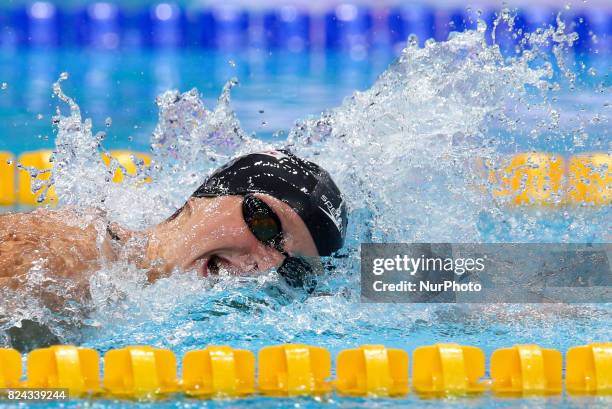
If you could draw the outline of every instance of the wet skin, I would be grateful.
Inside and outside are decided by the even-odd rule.
[[[33,267],[42,268],[48,276],[71,279],[80,290],[86,292],[90,275],[107,262],[126,258],[139,267],[147,270],[150,282],[167,275],[176,270],[198,270],[204,277],[223,269],[235,274],[250,274],[266,271],[281,264],[285,258],[280,252],[258,241],[248,228],[242,214],[242,196],[225,196],[213,198],[191,198],[177,217],[140,232],[130,231],[114,224],[110,225],[117,239],[112,238],[106,230],[107,224],[102,213],[95,210],[79,212],[73,209],[48,210],[0,215],[0,287],[17,289],[26,286],[29,273]],[[259,198],[268,204],[281,220],[284,238],[282,248],[290,254],[313,257],[318,255],[313,239],[301,218],[285,203],[268,195],[258,194]]]

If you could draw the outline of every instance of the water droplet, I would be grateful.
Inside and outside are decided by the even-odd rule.
[[[111,117],[107,117],[105,120],[105,125],[106,127],[110,127],[112,124],[112,119]]]
[[[232,59],[231,58],[228,62],[231,67],[234,68],[236,67],[236,62]]]
[[[68,72],[62,72],[59,77],[60,80],[66,80],[70,77],[69,76]]]
[[[258,112],[261,114],[265,113],[264,112],[263,108],[262,110],[261,108]]]
[[[418,37],[414,34],[410,34],[408,38],[408,45],[411,47],[416,47],[418,44]]]
[[[42,120],[44,117],[43,115],[39,113],[39,115],[38,113],[36,117],[38,120]]]

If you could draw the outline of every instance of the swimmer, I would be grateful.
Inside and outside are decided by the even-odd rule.
[[[275,269],[292,285],[303,286],[306,275],[312,273],[312,260],[332,254],[344,245],[347,222],[347,209],[339,189],[325,170],[313,163],[299,158],[284,149],[254,153],[236,158],[213,173],[173,215],[165,221],[145,231],[131,231],[114,223],[107,222],[102,211],[94,209],[84,211],[71,208],[56,210],[40,209],[32,212],[0,215],[0,288],[20,289],[27,286],[34,271],[57,280],[68,279],[83,293],[87,292],[89,278],[107,262],[127,260],[146,271],[150,282],[178,270],[187,271],[196,270],[203,276],[215,275],[221,270],[236,274],[250,274]]]

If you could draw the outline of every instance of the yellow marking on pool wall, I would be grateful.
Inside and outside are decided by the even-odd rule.
[[[185,354],[183,361],[183,389],[189,396],[208,397],[236,397],[248,395],[255,392],[255,355],[249,351],[232,348],[228,346],[210,346],[202,350],[190,351]]]
[[[16,350],[8,348],[0,348],[0,388],[11,388],[20,386],[20,381],[22,374],[22,365],[20,353]]]
[[[342,350],[337,357],[335,388],[341,395],[358,396],[383,397],[390,396],[394,397],[406,395],[409,391],[409,381],[408,376],[409,360],[408,355],[405,351],[398,349],[388,349],[381,345],[365,345],[355,349]]]
[[[100,392],[99,361],[99,355],[96,350],[85,348],[78,348],[74,346],[54,346],[47,348],[34,350],[28,355],[27,370],[27,380],[23,386],[30,388],[67,388],[71,397],[75,397],[94,394]]]
[[[491,358],[491,368],[492,388],[494,392],[499,394],[522,395],[545,395],[560,394],[562,389],[562,357],[561,352],[553,349],[545,349],[535,345],[516,345],[511,348],[505,348],[494,351]]]
[[[11,206],[15,204],[17,199],[16,191],[15,170],[15,158],[10,152],[0,152],[0,205],[5,206]]]
[[[445,395],[479,393],[485,391],[487,386],[479,381],[485,374],[485,356],[483,351],[477,347],[454,344],[437,344],[435,345],[416,348],[413,354],[413,362],[412,381],[415,392],[427,395]]]
[[[260,350],[258,356],[259,367],[258,380],[260,392],[266,395],[281,396],[292,396],[324,394],[331,391],[331,385],[327,380],[331,375],[331,357],[330,352],[323,348],[298,344],[285,344],[285,345],[266,347]]]
[[[612,394],[612,343],[594,343],[589,345],[572,347],[567,352],[566,380],[566,389],[569,393],[576,394],[604,394],[608,395]]]
[[[55,205],[57,202],[57,196],[55,192],[55,187],[51,186],[47,191],[45,200],[41,203],[38,202],[38,198],[43,191],[32,192],[32,179],[30,175],[26,170],[20,169],[18,172],[18,180],[19,184],[18,191],[18,199],[20,204],[24,205],[33,206],[50,204]],[[40,150],[42,151],[27,152],[22,154],[19,158],[19,163],[24,166],[36,168],[41,171],[48,171],[38,175],[34,180],[44,181],[48,181],[51,176],[50,170],[52,166],[50,159],[52,152],[51,150]]]

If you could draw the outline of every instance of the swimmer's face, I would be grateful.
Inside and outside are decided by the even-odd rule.
[[[224,270],[234,274],[246,274],[265,271],[278,266],[283,262],[284,256],[277,250],[259,241],[249,229],[244,219],[242,210],[243,196],[222,196],[213,198],[191,198],[185,208],[177,218],[169,222],[172,226],[169,230],[170,237],[164,252],[164,258],[171,268],[177,267],[183,270],[196,270],[205,276]],[[273,197],[263,194],[254,195],[265,202],[276,214],[281,222],[283,233],[282,249],[293,256],[317,257],[318,253],[314,242],[304,222],[289,205]]]

